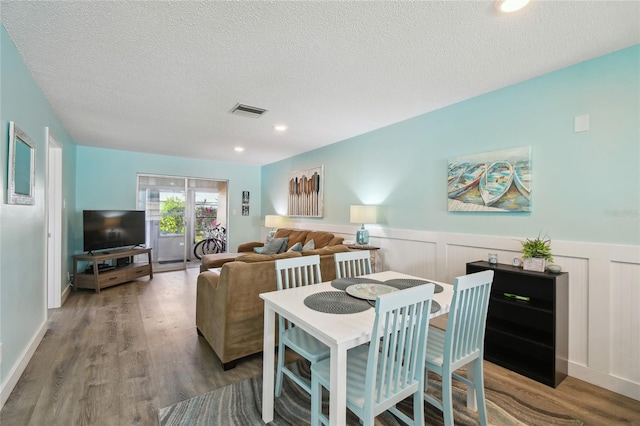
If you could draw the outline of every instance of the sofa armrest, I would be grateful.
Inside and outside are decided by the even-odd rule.
[[[203,272],[208,270],[212,268],[218,268],[222,267],[225,263],[233,261],[239,256],[239,253],[216,253],[214,254],[203,255],[201,259],[200,271]]]
[[[224,340],[224,330],[223,325],[227,307],[227,294],[228,290],[226,286],[220,285],[220,271],[206,271],[199,274],[197,280],[196,311],[196,325],[198,329],[214,350],[218,349]]]
[[[253,252],[254,247],[263,247],[264,243],[265,242],[259,242],[255,241],[257,242],[249,242],[243,243],[239,245],[237,251],[238,253],[247,252]]]

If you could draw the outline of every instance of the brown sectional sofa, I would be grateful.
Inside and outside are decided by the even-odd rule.
[[[316,254],[320,255],[321,274],[324,281],[335,280],[335,270],[334,253],[348,251],[347,247],[341,244],[343,239],[327,232],[281,229],[276,232],[276,237],[285,236],[290,238],[289,248],[298,241],[305,242],[311,239],[324,245],[314,250],[302,252],[286,252],[274,255],[253,254],[253,248],[262,243],[246,243],[239,246],[240,255],[225,259],[220,268],[211,271],[207,268],[199,274],[197,282],[196,323],[198,333],[205,338],[220,360],[225,370],[234,366],[239,359],[263,351],[264,306],[258,294],[276,290],[275,260]],[[203,265],[206,260],[203,255]]]

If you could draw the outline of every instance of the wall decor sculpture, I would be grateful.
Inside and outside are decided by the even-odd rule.
[[[452,158],[448,162],[448,211],[481,212],[531,212],[532,169],[531,156],[531,147],[527,146]]]
[[[288,178],[288,216],[315,217],[323,217],[323,189],[324,185],[323,166],[290,172]]]

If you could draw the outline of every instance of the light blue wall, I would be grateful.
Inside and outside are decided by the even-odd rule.
[[[239,243],[253,240],[260,235],[261,217],[261,193],[260,189],[261,177],[260,167],[187,158],[148,154],[134,152],[78,146],[77,151],[77,208],[75,214],[74,231],[76,252],[82,252],[82,209],[136,209],[136,183],[138,173],[205,178],[228,180],[229,206],[229,248],[232,252]],[[242,191],[250,191],[250,216],[241,216]],[[232,214],[235,209],[237,214]]]
[[[639,245],[640,238],[640,45],[629,48],[475,98],[264,167],[263,172],[263,214],[286,213],[287,175],[289,171],[325,165],[324,218],[316,221],[332,224],[349,224],[349,204],[381,204],[386,206],[386,227],[395,228],[503,236],[532,237],[542,231],[559,240]],[[532,212],[503,214],[448,212],[446,192],[447,160],[458,156],[528,145],[532,146],[533,176]],[[590,116],[590,132],[573,132],[574,117],[584,114]]]
[[[54,113],[50,105],[33,79],[4,27],[0,27],[0,128],[2,132],[0,155],[0,169],[2,178],[2,199],[0,207],[0,339],[3,345],[2,363],[0,369],[0,383],[4,382],[6,375],[20,359],[22,353],[46,320],[47,297],[46,288],[46,261],[45,257],[46,239],[45,200],[46,154],[45,127],[49,126],[63,149],[63,196],[66,200],[67,208],[63,213],[63,235],[67,235],[69,220],[68,212],[74,209],[75,199],[74,181],[75,145]],[[34,206],[6,205],[8,144],[9,138],[9,121],[13,121],[36,142],[36,181]],[[62,259],[68,259],[68,241],[63,241]],[[68,263],[62,269],[64,278],[68,269]],[[64,288],[67,279],[62,279]]]

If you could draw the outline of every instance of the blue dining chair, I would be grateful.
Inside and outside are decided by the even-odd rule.
[[[279,320],[279,331],[278,354],[275,393],[275,397],[281,397],[283,374],[285,374],[311,395],[311,389],[309,383],[284,365],[286,347],[291,349],[309,361],[312,365],[322,359],[328,358],[331,350],[321,342],[280,315]],[[307,256],[275,260],[275,266],[277,277],[277,289],[282,290],[316,284],[322,282],[320,266],[320,259],[319,255]]]
[[[334,253],[334,259],[336,271],[336,278],[342,278],[355,277],[372,273],[371,259],[370,250],[360,250],[356,251]]]
[[[434,284],[429,284],[381,295],[376,299],[375,316],[370,344],[357,346],[347,352],[347,408],[360,418],[363,426],[372,426],[377,415],[388,410],[409,425],[424,425],[424,402],[425,352],[431,303],[434,292]],[[316,426],[321,422],[326,425],[330,422],[322,412],[322,387],[329,389],[331,360],[328,358],[311,365],[311,425]],[[413,396],[413,420],[394,406],[409,396]]]
[[[432,371],[440,375],[442,379],[442,402],[427,394],[429,378],[425,378],[426,382],[424,400],[443,411],[444,425],[449,426],[454,424],[453,413],[452,377],[475,389],[480,425],[487,425],[486,405],[484,388],[483,367],[484,338],[489,300],[494,271],[484,271],[476,273],[457,277],[454,284],[454,293],[445,331],[431,326],[428,335],[426,358],[427,373]],[[475,372],[473,381],[454,372],[459,368],[472,363]]]

